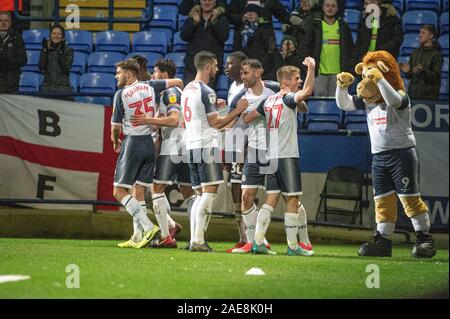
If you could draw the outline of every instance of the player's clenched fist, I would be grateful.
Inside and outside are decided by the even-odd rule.
[[[247,109],[249,105],[248,100],[246,99],[240,99],[237,103],[236,107],[236,110],[240,111],[238,112],[241,113]]]
[[[303,64],[309,68],[310,67],[315,67],[315,59],[311,57],[310,58],[309,56],[304,59]]]

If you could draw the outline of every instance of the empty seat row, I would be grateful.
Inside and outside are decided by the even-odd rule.
[[[444,11],[448,11],[449,5],[447,0],[393,0],[392,3],[395,8],[401,13],[405,11],[412,10],[428,10],[433,11],[439,13]],[[345,0],[345,4],[346,8],[357,9],[361,9],[363,1],[357,0]]]

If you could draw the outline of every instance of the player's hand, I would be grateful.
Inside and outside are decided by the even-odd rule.
[[[117,141],[113,141],[113,150],[117,153],[119,153],[121,149],[121,141],[119,138]]]
[[[224,99],[218,98],[217,101],[217,106],[221,109],[225,107],[226,107],[226,101]]]
[[[141,125],[152,124],[149,122],[150,118],[147,114],[141,113],[143,114],[133,115],[132,115],[131,119],[131,123],[133,126],[137,126]]]
[[[248,108],[249,104],[247,99],[240,99],[237,103],[236,110],[240,111],[238,112],[241,113],[243,112]]]
[[[316,62],[315,64],[315,59],[311,57],[310,58],[309,56],[304,59],[303,64],[309,68],[315,68]]]

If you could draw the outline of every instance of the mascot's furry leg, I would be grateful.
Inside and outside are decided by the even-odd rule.
[[[432,258],[436,253],[434,241],[429,233],[430,227],[430,220],[428,212],[428,208],[421,198],[420,196],[400,196],[400,200],[407,216],[411,219],[416,235],[416,242],[413,248],[411,255],[417,258]]]

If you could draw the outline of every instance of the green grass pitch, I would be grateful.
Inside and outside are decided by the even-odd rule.
[[[191,298],[365,298],[410,298],[448,294],[449,263],[448,250],[440,250],[432,260],[416,260],[410,257],[411,246],[401,245],[394,246],[393,258],[361,258],[356,255],[358,245],[315,245],[316,256],[310,257],[286,257],[286,244],[273,244],[273,250],[277,252],[278,256],[246,255],[237,255],[224,253],[231,243],[210,243],[216,253],[195,253],[178,249],[123,249],[116,247],[117,241],[103,240],[0,239],[0,275],[19,274],[32,276],[29,280],[0,283],[0,298]],[[371,263],[379,267],[380,288],[366,288],[367,277],[375,273],[365,272]],[[66,281],[74,272],[66,272],[66,267],[72,263],[79,267],[79,288],[67,288]],[[253,266],[265,271],[265,276],[250,276],[244,274]],[[183,241],[178,246],[185,246]]]

